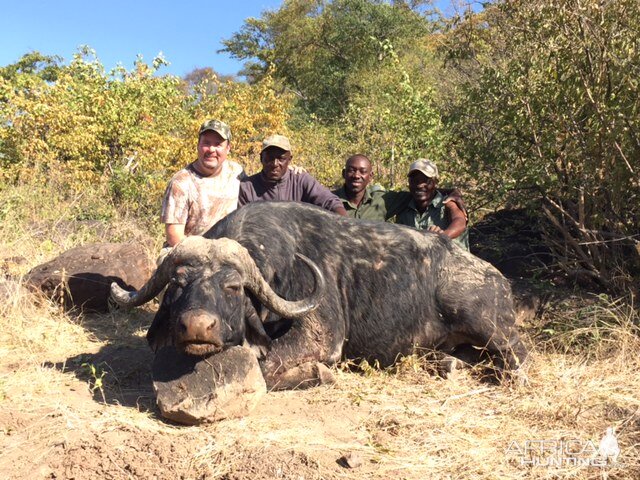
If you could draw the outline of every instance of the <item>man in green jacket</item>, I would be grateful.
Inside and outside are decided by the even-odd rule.
[[[406,210],[412,198],[411,193],[404,191],[386,191],[379,187],[372,187],[373,175],[372,165],[367,156],[361,154],[357,154],[348,158],[342,173],[344,180],[344,186],[332,192],[341,199],[348,216],[359,219],[377,221],[392,221],[397,215]],[[464,211],[464,205],[458,189],[451,190],[441,190],[448,195],[444,200],[445,204],[454,200]]]
[[[455,202],[446,202],[446,193],[436,188],[439,177],[438,168],[432,161],[425,159],[419,159],[410,166],[408,177],[411,199],[405,209],[396,216],[396,223],[406,225],[421,230],[425,230],[446,235],[462,248],[468,251],[469,247],[466,212]]]
[[[409,192],[388,192],[378,187],[370,187],[373,177],[373,172],[370,160],[365,155],[357,154],[348,158],[342,173],[344,180],[344,185],[333,193],[341,199],[348,216],[360,219],[378,221],[385,221],[405,209],[411,199]]]

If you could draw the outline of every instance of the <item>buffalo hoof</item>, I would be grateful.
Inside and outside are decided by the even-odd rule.
[[[529,363],[526,359],[519,367],[519,368],[502,372],[502,379],[503,383],[516,387],[525,388],[529,387],[530,385],[528,373],[528,369]]]
[[[441,378],[454,380],[458,375],[459,371],[466,367],[469,367],[469,365],[460,359],[446,354],[438,360],[437,366],[437,370],[438,374]]]
[[[325,365],[319,362],[308,362],[290,369],[279,375],[267,376],[267,387],[271,390],[305,389],[321,385],[331,384],[335,383],[335,377],[331,370]]]
[[[174,347],[164,347],[157,352],[153,366],[153,383],[157,398],[157,403],[163,417],[179,423],[191,425],[245,416],[253,410],[266,391],[266,385],[255,355],[248,349],[238,346],[205,358],[189,356],[176,351]]]
[[[336,381],[335,377],[332,371],[326,365],[321,363],[317,363],[316,365],[319,381],[320,379],[320,384],[325,385],[334,384]]]

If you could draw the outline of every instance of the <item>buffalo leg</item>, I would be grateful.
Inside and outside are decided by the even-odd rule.
[[[270,375],[265,375],[265,379],[267,384],[267,388],[271,390],[303,389],[317,386],[323,384],[331,384],[335,382],[335,377],[329,368],[321,362],[307,362],[298,366]]]
[[[331,339],[335,339],[336,335],[328,332],[326,326],[312,314],[309,317],[295,322],[290,330],[284,335],[273,341],[265,359],[261,364],[264,377],[268,388],[278,390],[307,388],[325,383],[333,383],[333,376],[324,364],[333,363],[340,357],[340,350],[338,346],[331,344]]]

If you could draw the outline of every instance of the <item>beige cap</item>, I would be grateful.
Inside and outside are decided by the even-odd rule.
[[[408,175],[410,175],[415,171],[419,171],[429,178],[438,178],[438,169],[434,162],[426,159],[419,159],[411,164]]]
[[[262,144],[262,148],[261,152],[270,147],[276,147],[286,151],[291,151],[291,146],[290,142],[288,138],[282,135],[274,134],[264,139]]]

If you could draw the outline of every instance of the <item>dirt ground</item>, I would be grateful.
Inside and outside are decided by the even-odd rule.
[[[238,479],[305,478],[348,478],[352,475],[338,461],[343,455],[351,453],[363,461],[354,479],[380,470],[376,450],[386,448],[371,436],[370,425],[387,422],[396,430],[401,427],[393,415],[389,420],[375,414],[378,401],[363,401],[366,394],[359,385],[352,393],[346,390],[350,378],[359,382],[365,380],[360,374],[337,372],[341,386],[319,388],[307,391],[269,393],[251,415],[239,420],[229,420],[206,426],[184,427],[164,421],[155,407],[150,371],[152,354],[142,336],[132,336],[108,323],[115,321],[113,317],[97,315],[83,320],[82,326],[92,331],[97,348],[82,349],[65,358],[52,358],[37,366],[2,362],[3,378],[8,375],[50,377],[37,391],[29,391],[34,385],[27,382],[21,385],[25,391],[10,390],[7,395],[20,397],[22,409],[16,410],[10,402],[5,402],[0,412],[1,448],[0,470],[3,478],[45,478],[68,479],[119,478],[219,478]],[[96,376],[90,373],[87,365],[95,365],[100,372],[105,372],[102,389],[95,387]],[[145,323],[151,318],[148,314],[135,319]],[[402,466],[390,464],[383,469],[392,471]]]
[[[188,428],[162,420],[155,405],[150,374],[152,354],[142,336],[153,314],[149,311],[57,319],[61,331],[49,332],[56,347],[30,353],[17,362],[5,354],[0,361],[0,477],[12,479],[165,479],[281,479],[564,478],[600,478],[604,472],[612,478],[638,478],[637,444],[640,440],[640,404],[637,397],[638,382],[629,383],[627,368],[598,362],[578,362],[568,355],[535,352],[529,365],[529,385],[507,385],[485,380],[477,369],[459,371],[453,379],[438,378],[423,361],[408,356],[393,371],[336,369],[337,384],[308,390],[268,393],[248,417]],[[586,467],[564,466],[557,468],[527,466],[507,451],[512,443],[539,438],[557,439],[570,438],[598,442],[608,424],[618,425],[626,464],[621,467]]]

